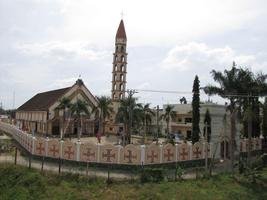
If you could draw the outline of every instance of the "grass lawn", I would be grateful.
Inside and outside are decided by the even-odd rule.
[[[71,199],[106,199],[110,200],[129,199],[151,199],[155,200],[160,199],[166,200],[171,199],[196,199],[200,200],[241,199],[239,200],[267,199],[267,167],[260,172],[261,176],[256,183],[251,183],[246,177],[237,175],[235,179],[227,174],[218,175],[208,179],[188,180],[177,182],[148,183],[142,184],[138,182],[128,183],[130,182],[117,182],[107,185],[104,179],[96,179],[83,177],[78,175],[64,174],[60,176],[51,173],[47,173],[43,175],[38,171],[28,169],[23,167],[11,165],[1,165],[0,166],[0,200],[10,199],[14,200],[17,199],[21,200],[25,199],[60,199],[64,200]]]

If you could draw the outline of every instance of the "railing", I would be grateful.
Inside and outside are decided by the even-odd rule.
[[[124,147],[119,145],[107,144],[97,144],[81,142],[65,141],[60,141],[60,140],[51,138],[35,137],[19,129],[15,126],[0,121],[0,129],[8,133],[24,148],[29,152],[34,155],[45,157],[58,158],[67,160],[83,162],[104,163],[131,165],[152,165],[156,164],[180,162],[192,160],[198,160],[203,159],[206,157],[212,157],[212,143],[209,144],[198,142],[193,145],[190,143],[185,143],[173,145],[172,144],[158,145],[154,144],[148,145],[136,145],[130,144]],[[261,139],[255,138],[252,143],[252,150],[261,150]],[[247,151],[246,140],[242,141],[242,152]]]

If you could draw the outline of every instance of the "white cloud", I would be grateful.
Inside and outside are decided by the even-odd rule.
[[[207,72],[207,70],[215,69],[217,70],[227,68],[231,66],[232,61],[234,61],[239,65],[243,67],[248,67],[257,70],[263,70],[267,66],[265,62],[261,61],[256,54],[254,55],[238,54],[235,50],[228,46],[223,47],[219,47],[213,48],[204,43],[191,42],[184,45],[180,45],[173,48],[168,52],[166,57],[162,63],[162,68],[167,70],[190,71],[203,71]]]
[[[105,50],[101,50],[94,47],[94,45],[93,45],[79,41],[66,42],[60,41],[49,41],[51,42],[41,43],[25,43],[17,44],[16,48],[22,52],[23,53],[32,56],[37,56],[46,58],[50,57],[51,58],[55,58],[59,60],[70,59],[70,58],[83,59],[90,60],[92,61],[104,59],[112,53]]]

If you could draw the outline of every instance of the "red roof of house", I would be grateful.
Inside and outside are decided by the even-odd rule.
[[[36,95],[29,100],[18,108],[17,111],[47,111],[52,104],[59,100],[61,96],[67,92],[71,87],[66,87],[68,88],[65,88],[54,90],[36,94]]]
[[[121,20],[116,34],[116,38],[120,38],[127,39],[125,29],[123,20]]]

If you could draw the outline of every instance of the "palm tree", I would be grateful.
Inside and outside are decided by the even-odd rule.
[[[230,70],[224,70],[223,73],[218,71],[212,70],[211,74],[215,82],[219,83],[219,86],[207,85],[204,89],[205,93],[212,95],[216,94],[224,98],[229,99],[230,103],[227,108],[230,112],[231,116],[231,126],[230,149],[231,169],[233,173],[234,159],[235,138],[236,132],[236,115],[238,110],[242,110],[246,111],[246,107],[250,108],[245,104],[249,105],[252,100],[258,103],[258,97],[255,101],[255,96],[261,95],[265,93],[266,95],[267,87],[265,81],[267,77],[266,75],[260,74],[255,75],[248,69],[237,68],[234,62],[232,67]],[[240,95],[246,97],[245,99],[241,99]]]
[[[71,104],[70,99],[66,97],[61,98],[59,101],[59,105],[54,109],[58,111],[63,110],[63,114],[62,123],[60,131],[60,136],[61,140],[63,139],[65,132],[65,126],[66,114],[66,110],[70,108]]]
[[[145,135],[147,132],[147,127],[150,123],[151,125],[152,119],[152,117],[156,115],[155,114],[151,108],[149,106],[151,105],[148,103],[144,105],[141,105],[140,110],[141,108],[141,113],[142,113],[141,115],[144,127],[143,137],[142,141],[143,140],[142,142],[144,145]]]
[[[78,99],[77,100],[74,104],[72,104],[70,108],[71,112],[71,114],[74,118],[75,120],[78,124],[78,133],[77,131],[78,140],[80,140],[82,129],[82,115],[90,116],[90,113],[88,109],[88,105],[89,105],[86,101]]]
[[[231,70],[224,70],[224,72],[223,73],[218,71],[212,70],[211,72],[212,78],[213,76],[214,81],[219,83],[219,86],[210,85],[210,84],[205,87],[204,88],[205,93],[209,95],[216,95],[222,96],[220,97],[229,99],[230,103],[228,107],[226,109],[230,111],[231,117],[231,130],[230,145],[230,149],[231,169],[233,173],[234,161],[234,150],[235,146],[236,124],[236,120],[237,106],[239,99],[239,97],[235,95],[240,93],[240,89],[242,92],[241,81],[243,77],[238,68],[237,69],[235,63],[233,63]]]
[[[262,120],[262,133],[265,141],[266,143],[267,135],[267,97],[265,97],[265,100],[263,105],[262,106],[262,117],[263,115]]]
[[[123,123],[124,127],[123,144],[124,146],[126,144],[125,140],[129,141],[126,143],[130,143],[131,135],[130,130],[132,127],[133,123],[139,123],[140,119],[140,104],[136,103],[136,98],[135,98],[130,97],[130,96],[121,100],[120,101],[120,105],[118,109],[118,111],[116,115],[116,121],[119,123]]]
[[[164,114],[161,115],[160,118],[165,120],[167,125],[167,138],[171,139],[170,138],[170,134],[169,136],[170,133],[169,130],[169,126],[170,120],[175,120],[176,116],[176,112],[172,109],[174,109],[174,106],[168,105],[167,106],[164,111]]]
[[[98,106],[96,107],[94,107],[92,112],[96,113],[97,116],[98,114],[99,122],[99,127],[100,133],[101,131],[105,136],[105,120],[110,116],[113,111],[112,104],[112,99],[106,96],[99,96],[101,97],[97,97],[98,102]],[[101,130],[100,128],[102,128],[102,131]]]

